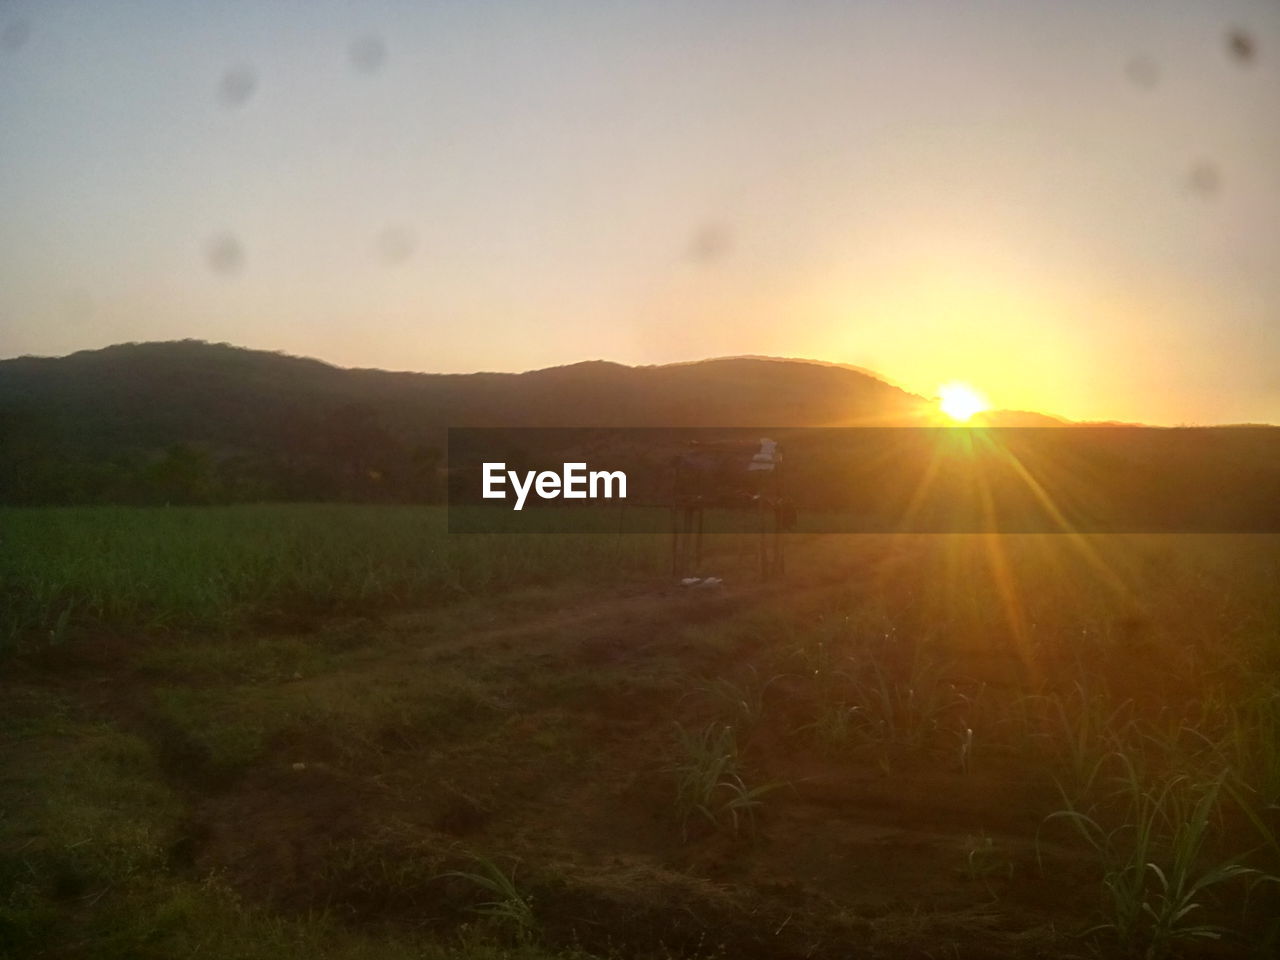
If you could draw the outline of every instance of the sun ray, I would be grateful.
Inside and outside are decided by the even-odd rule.
[[[975,414],[988,410],[989,405],[986,399],[970,385],[962,382],[954,381],[942,385],[938,388],[939,408],[946,416],[957,422],[968,422]]]
[[[1095,550],[1089,540],[1067,520],[1050,494],[1015,453],[1002,444],[995,443],[989,436],[986,441],[993,446],[1011,467],[1052,519],[1060,535],[1065,535],[1068,541],[1093,568],[1105,584],[1118,596],[1125,599],[1132,599],[1132,592],[1123,579],[1099,552]]]

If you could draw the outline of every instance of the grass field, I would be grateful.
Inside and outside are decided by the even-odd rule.
[[[665,539],[645,536],[452,536],[431,508],[305,506],[0,511],[0,696],[0,955],[41,957],[797,958],[876,957],[1271,957],[1280,943],[1280,540],[1262,537],[794,537],[784,580],[757,581],[753,537],[715,539],[704,566],[723,586],[684,588],[669,582]]]
[[[607,582],[660,570],[663,544],[645,536],[448,537],[444,508],[301,505],[210,508],[62,508],[0,511],[0,585],[5,600],[0,640],[68,624],[115,628],[226,630],[255,624],[286,625],[327,616],[410,608],[522,586],[568,581]]]

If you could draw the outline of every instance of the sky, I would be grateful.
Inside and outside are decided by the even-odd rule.
[[[640,2],[228,0],[0,0],[0,356],[57,355],[121,342],[194,338],[315,357],[340,365],[435,372],[518,371],[596,358],[643,365],[739,354],[801,357],[860,365],[925,396],[947,381],[969,381],[997,407],[1150,423],[1280,422],[1280,0],[842,0],[644,0]]]

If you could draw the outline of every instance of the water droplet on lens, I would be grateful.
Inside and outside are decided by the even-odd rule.
[[[1200,161],[1193,165],[1188,177],[1188,185],[1193,192],[1208,198],[1216,195],[1221,187],[1221,174],[1216,164],[1210,161]]]
[[[1144,56],[1136,56],[1130,60],[1126,66],[1126,74],[1129,80],[1137,86],[1149,89],[1155,87],[1160,81],[1160,71],[1158,66],[1153,60]]]
[[[7,52],[16,52],[26,43],[30,35],[30,25],[26,20],[18,19],[7,24],[0,33],[0,48]]]
[[[242,269],[245,257],[242,245],[234,235],[227,233],[212,236],[205,244],[205,254],[211,268],[216,272],[225,276],[236,274]]]
[[[242,105],[250,99],[256,90],[257,84],[256,76],[252,68],[247,66],[239,66],[227,70],[222,77],[218,89],[218,100],[225,107],[237,107]]]
[[[378,235],[376,245],[378,257],[387,264],[393,264],[403,262],[411,257],[416,247],[416,238],[412,230],[403,226],[389,226]]]
[[[1226,39],[1229,53],[1237,62],[1244,64],[1250,63],[1256,55],[1257,50],[1255,40],[1249,32],[1240,28],[1234,28],[1228,32]]]
[[[382,67],[386,59],[387,51],[385,43],[378,36],[368,35],[355,39],[349,46],[348,53],[352,66],[357,70],[364,73],[374,73]]]
[[[690,259],[700,264],[711,264],[724,258],[731,252],[733,240],[730,230],[725,224],[717,222],[707,222],[697,228],[690,239],[687,254]]]

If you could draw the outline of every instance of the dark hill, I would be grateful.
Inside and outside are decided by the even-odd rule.
[[[794,426],[912,423],[929,407],[926,401],[861,371],[827,364],[757,358],[732,358],[663,366],[629,367],[600,360],[522,373],[428,374],[340,368],[316,360],[189,340],[176,342],[126,344],[54,358],[24,357],[0,362],[0,435],[8,451],[0,468],[0,500],[28,502],[282,497],[387,496],[401,499],[429,485],[449,426]]]

